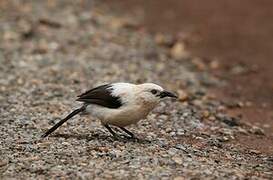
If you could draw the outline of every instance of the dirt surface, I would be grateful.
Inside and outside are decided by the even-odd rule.
[[[261,139],[251,138],[246,142],[244,137],[240,138],[238,142],[250,147],[273,151],[265,145],[270,143],[273,136],[273,85],[272,81],[273,71],[273,38],[272,34],[273,30],[273,25],[271,21],[273,14],[272,8],[273,2],[265,0],[256,0],[252,1],[242,0],[234,1],[220,0],[209,0],[205,1],[191,0],[178,1],[174,0],[166,1],[162,0],[131,0],[127,1],[111,0],[106,2],[114,9],[122,13],[135,14],[135,17],[141,18],[141,24],[145,30],[154,34],[163,33],[171,34],[178,39],[182,39],[187,44],[186,49],[190,51],[193,56],[199,56],[206,67],[198,70],[207,71],[226,82],[224,85],[210,87],[210,93],[217,96],[218,99],[231,104],[242,104],[239,106],[228,109],[228,113],[233,116],[241,116],[245,122],[253,123],[264,129],[268,137]],[[260,146],[261,141],[263,141],[263,146]]]
[[[212,86],[220,86],[223,82],[206,71],[199,71],[204,67],[199,59],[189,54],[184,48],[184,41],[174,41],[165,36],[154,36],[144,32],[134,16],[119,16],[100,0],[92,2],[67,0],[57,1],[36,1],[1,1],[0,8],[0,105],[0,179],[166,179],[183,179],[187,178],[198,179],[272,179],[273,153],[268,150],[246,147],[237,141],[241,138],[245,142],[252,138],[266,138],[264,130],[251,123],[245,123],[241,117],[233,117],[228,114],[228,110],[235,105],[220,101],[207,90]],[[87,116],[79,116],[70,120],[47,139],[39,138],[46,130],[79,105],[75,100],[76,96],[90,88],[106,82],[116,82],[123,81],[136,83],[154,82],[179,94],[179,101],[164,100],[158,106],[146,119],[129,128],[140,140],[130,140],[121,135],[121,139],[116,140],[103,128],[98,120]]]
[[[231,1],[223,0],[210,0],[202,2],[195,0],[190,0],[178,1],[174,0],[166,1],[156,1],[150,0],[144,1],[134,0],[124,1],[114,0],[106,3],[113,3],[114,7],[120,7],[127,12],[142,13],[143,19],[143,24],[150,32],[165,32],[172,33],[176,35],[188,33],[192,39],[188,40],[188,48],[196,55],[206,58],[219,60],[221,77],[231,80],[232,87],[226,86],[225,94],[229,97],[242,98],[242,100],[249,100],[261,105],[263,104],[272,105],[273,101],[273,84],[271,80],[273,68],[273,50],[272,38],[273,25],[271,21],[273,14],[272,8],[273,2],[265,0],[255,0],[250,2],[246,0]],[[236,73],[236,66],[240,66],[242,72]],[[264,87],[262,88],[252,88],[254,87]]]

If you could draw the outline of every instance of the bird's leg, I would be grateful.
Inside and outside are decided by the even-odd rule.
[[[123,127],[119,127],[119,128],[129,135],[130,135],[131,138],[135,139],[136,138],[134,134],[128,130]]]
[[[115,137],[117,137],[117,134],[112,130],[108,124],[105,124],[104,127],[106,127],[107,130]]]

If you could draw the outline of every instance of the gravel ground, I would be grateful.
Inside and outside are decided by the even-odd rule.
[[[263,131],[257,127],[242,123],[239,118],[230,117],[225,114],[226,105],[216,100],[213,96],[206,93],[206,87],[222,83],[204,72],[197,71],[201,66],[196,59],[183,50],[183,42],[174,42],[165,36],[154,37],[141,31],[135,19],[128,17],[120,17],[98,3],[92,2],[65,0],[57,1],[1,1],[0,6],[0,105],[0,135],[2,139],[0,145],[0,179],[47,179],[58,178],[81,179],[122,179],[126,178],[141,179],[174,179],[178,180],[186,178],[209,179],[244,179],[245,177],[253,179],[272,179],[273,156],[232,144],[238,134],[263,136]],[[74,101],[77,95],[92,87],[107,82],[116,82],[123,81],[136,83],[147,82],[154,82],[178,93],[180,97],[179,101],[165,100],[147,118],[136,125],[129,127],[141,140],[137,141],[125,140],[114,140],[95,118],[84,116],[73,118],[47,139],[41,140],[39,136],[73,109],[80,105]]]

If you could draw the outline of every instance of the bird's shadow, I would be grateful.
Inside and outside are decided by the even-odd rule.
[[[67,139],[72,138],[80,140],[85,140],[89,141],[96,140],[100,140],[104,141],[113,142],[117,141],[125,143],[129,142],[133,142],[143,144],[151,144],[153,141],[145,139],[139,138],[131,138],[127,136],[123,135],[119,135],[118,137],[112,137],[114,136],[98,133],[80,134],[71,134],[59,133],[56,133],[50,137],[54,137],[59,138],[61,137]]]

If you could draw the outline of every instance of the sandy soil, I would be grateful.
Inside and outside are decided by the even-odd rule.
[[[207,88],[223,85],[223,81],[215,77],[208,71],[199,71],[205,67],[200,60],[183,48],[186,43],[182,40],[177,41],[165,35],[156,36],[145,32],[132,15],[122,16],[101,1],[76,1],[72,0],[48,1],[0,1],[0,138],[0,179],[177,179],[265,179],[272,179],[273,152],[255,147],[247,147],[242,143],[238,143],[240,139],[244,142],[253,139],[263,139],[267,137],[264,130],[253,124],[244,122],[241,117],[231,117],[227,111],[239,105],[220,101]],[[70,120],[49,137],[45,139],[39,138],[44,132],[68,113],[80,105],[75,100],[76,96],[90,88],[106,82],[116,82],[123,81],[136,83],[154,82],[179,94],[179,101],[165,100],[144,120],[135,125],[128,127],[140,140],[130,140],[121,135],[119,140],[114,139],[101,125],[99,121],[93,117],[79,116]]]

